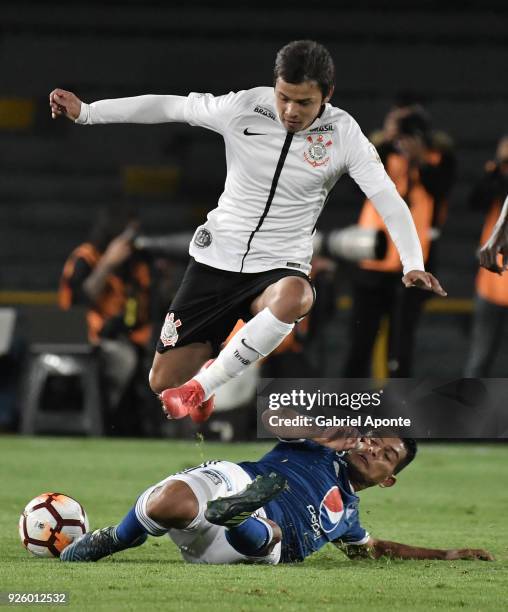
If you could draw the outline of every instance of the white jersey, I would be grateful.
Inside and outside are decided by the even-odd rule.
[[[226,148],[227,174],[224,190],[215,209],[208,214],[206,223],[196,229],[189,252],[197,261],[221,269],[240,272],[254,272],[287,267],[309,273],[315,226],[329,193],[342,175],[348,172],[368,198],[392,185],[374,147],[363,134],[355,121],[347,112],[326,104],[323,112],[307,129],[296,133],[289,133],[280,121],[275,106],[274,88],[260,87],[216,97],[210,94],[190,93],[185,109],[185,118],[188,123],[214,130],[223,136]]]
[[[407,206],[398,194],[393,183],[386,173],[375,148],[364,135],[355,121],[347,112],[326,104],[322,112],[306,130],[290,134],[283,126],[276,111],[274,88],[259,87],[216,97],[210,94],[191,93],[188,97],[150,95],[94,102],[90,105],[83,103],[76,123],[91,124],[120,122],[151,123],[180,121],[214,130],[223,136],[226,149],[227,176],[224,189],[217,206],[208,215],[206,223],[196,229],[188,252],[199,262],[223,270],[251,273],[280,268],[290,268],[309,273],[315,225],[329,194],[341,175],[348,173],[372,201],[383,219],[400,253],[405,273],[411,270],[423,270],[423,258],[416,230]]]

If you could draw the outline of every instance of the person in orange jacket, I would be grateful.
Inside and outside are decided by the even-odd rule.
[[[503,274],[506,264],[506,215],[501,212],[504,200],[506,210],[508,199],[508,135],[502,138],[498,143],[495,160],[487,162],[484,175],[475,187],[470,198],[473,207],[485,212],[486,216],[480,242],[483,246],[480,252],[480,266],[476,279],[476,294],[472,334],[470,350],[465,369],[465,377],[487,377],[499,349],[502,338],[502,332],[508,312],[508,276]]]
[[[372,135],[372,141],[376,146],[386,169],[411,211],[422,247],[426,268],[436,269],[436,242],[446,217],[448,196],[454,179],[455,161],[452,142],[446,134],[431,129],[429,116],[420,104],[402,102],[390,111],[385,119],[383,130]],[[391,377],[411,377],[414,338],[422,307],[427,296],[425,292],[415,289],[404,292],[397,290],[402,269],[394,245],[387,234],[387,251],[383,260],[362,260],[352,277],[353,297],[350,330],[351,342],[344,372],[345,377],[370,377],[371,354],[384,315],[389,317],[389,356],[388,369]],[[366,200],[358,222],[362,226],[386,231],[382,221],[370,202]]]
[[[87,305],[88,340],[98,347],[100,352],[101,371],[105,384],[110,413],[114,413],[136,374],[141,363],[144,350],[151,338],[150,307],[151,280],[149,267],[143,256],[134,249],[133,240],[138,227],[138,220],[123,207],[110,207],[99,214],[88,240],[74,249],[64,265],[59,291],[59,304],[63,310],[78,305]]]

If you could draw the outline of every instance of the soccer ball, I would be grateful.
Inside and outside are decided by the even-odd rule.
[[[89,522],[86,514],[81,504],[69,496],[59,493],[43,493],[32,500],[27,504],[19,520],[19,532],[22,543],[29,552],[36,556],[43,557],[59,557],[64,548],[70,544],[73,540],[87,532],[89,528]]]

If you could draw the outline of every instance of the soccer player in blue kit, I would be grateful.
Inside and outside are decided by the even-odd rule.
[[[146,490],[119,524],[86,534],[63,550],[60,559],[66,562],[95,561],[119,551],[141,545],[149,535],[158,536],[167,534],[180,549],[183,559],[189,562],[214,564],[255,563],[271,564],[300,562],[330,542],[341,548],[349,557],[368,556],[375,558],[383,556],[404,559],[438,559],[445,560],[468,559],[494,560],[489,551],[474,549],[433,549],[411,546],[374,538],[360,524],[357,491],[373,486],[390,487],[396,483],[396,474],[412,461],[416,453],[416,443],[413,439],[394,437],[353,437],[350,430],[336,428],[333,434],[318,438],[281,441],[259,461],[235,464],[227,461],[208,461],[199,466],[171,476]]]

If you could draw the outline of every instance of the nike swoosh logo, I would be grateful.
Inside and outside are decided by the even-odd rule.
[[[249,128],[245,128],[243,132],[244,135],[248,136],[263,135],[267,135],[264,133],[259,133],[249,132]]]
[[[242,337],[241,342],[245,347],[254,352],[255,352],[259,355],[261,355],[257,350],[251,347],[247,344],[243,338]]]

